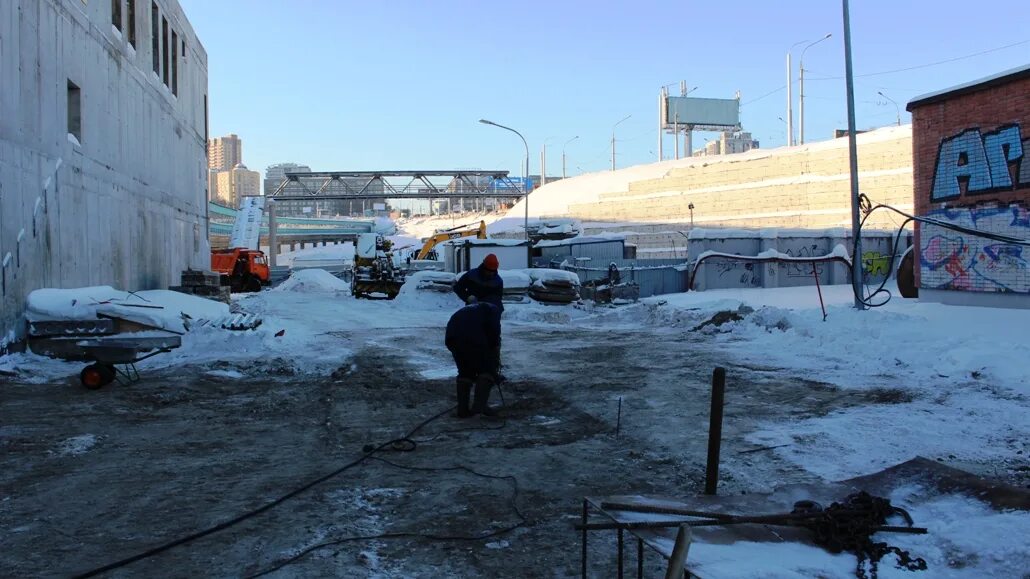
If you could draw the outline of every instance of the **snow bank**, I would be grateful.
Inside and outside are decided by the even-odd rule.
[[[226,304],[203,298],[167,290],[149,290],[131,293],[114,289],[108,285],[73,289],[42,289],[31,292],[27,300],[27,318],[34,321],[53,320],[83,320],[96,319],[99,315],[122,319],[178,333],[185,333],[184,315],[194,320],[203,319],[217,319],[228,315],[230,311]]]
[[[498,273],[502,279],[505,290],[522,289],[528,289],[532,282],[531,277],[523,270],[499,270]]]
[[[305,269],[292,272],[288,279],[271,291],[289,292],[312,293],[350,292],[350,285],[322,269]]]
[[[437,310],[455,311],[464,305],[460,299],[451,291],[446,292],[436,291],[427,291],[423,286],[439,281],[454,281],[454,274],[444,272],[420,271],[408,277],[391,305],[414,311]]]

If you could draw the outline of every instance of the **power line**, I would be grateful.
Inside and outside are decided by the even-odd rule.
[[[783,90],[787,89],[787,84],[780,87],[761,96],[743,103],[740,106],[742,107],[764,99]]]
[[[864,78],[885,75],[931,67],[967,59],[1030,43],[1030,38],[1019,42],[966,55],[935,62],[884,71],[878,72],[855,75],[856,78]],[[843,76],[827,76],[813,79],[811,80],[840,80],[844,78]]]

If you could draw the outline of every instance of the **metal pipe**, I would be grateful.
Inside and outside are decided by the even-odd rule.
[[[854,238],[854,253],[852,257],[852,280],[855,308],[861,310],[865,308],[861,298],[862,284],[862,268],[860,264],[861,249],[859,203],[859,192],[854,91],[854,86],[852,64],[849,7],[848,0],[842,0],[844,37],[848,118],[849,159],[851,198],[852,234]]]
[[[716,495],[719,473],[719,460],[721,445],[725,382],[725,368],[718,367],[713,371],[710,416],[710,423],[706,471],[705,494],[710,495]]]

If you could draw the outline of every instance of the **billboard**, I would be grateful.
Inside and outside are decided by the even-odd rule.
[[[673,129],[677,125],[681,127],[690,126],[698,130],[740,130],[739,107],[739,99],[724,99],[681,97],[670,97],[665,98],[665,105],[662,111],[662,126],[666,129]]]

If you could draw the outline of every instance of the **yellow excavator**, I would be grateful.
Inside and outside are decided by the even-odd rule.
[[[440,243],[453,239],[474,236],[478,239],[487,239],[486,225],[485,221],[481,221],[477,227],[468,228],[470,225],[463,225],[450,229],[438,231],[436,234],[424,240],[424,244],[422,248],[419,252],[416,259],[420,260],[433,259],[438,259],[434,247]]]

